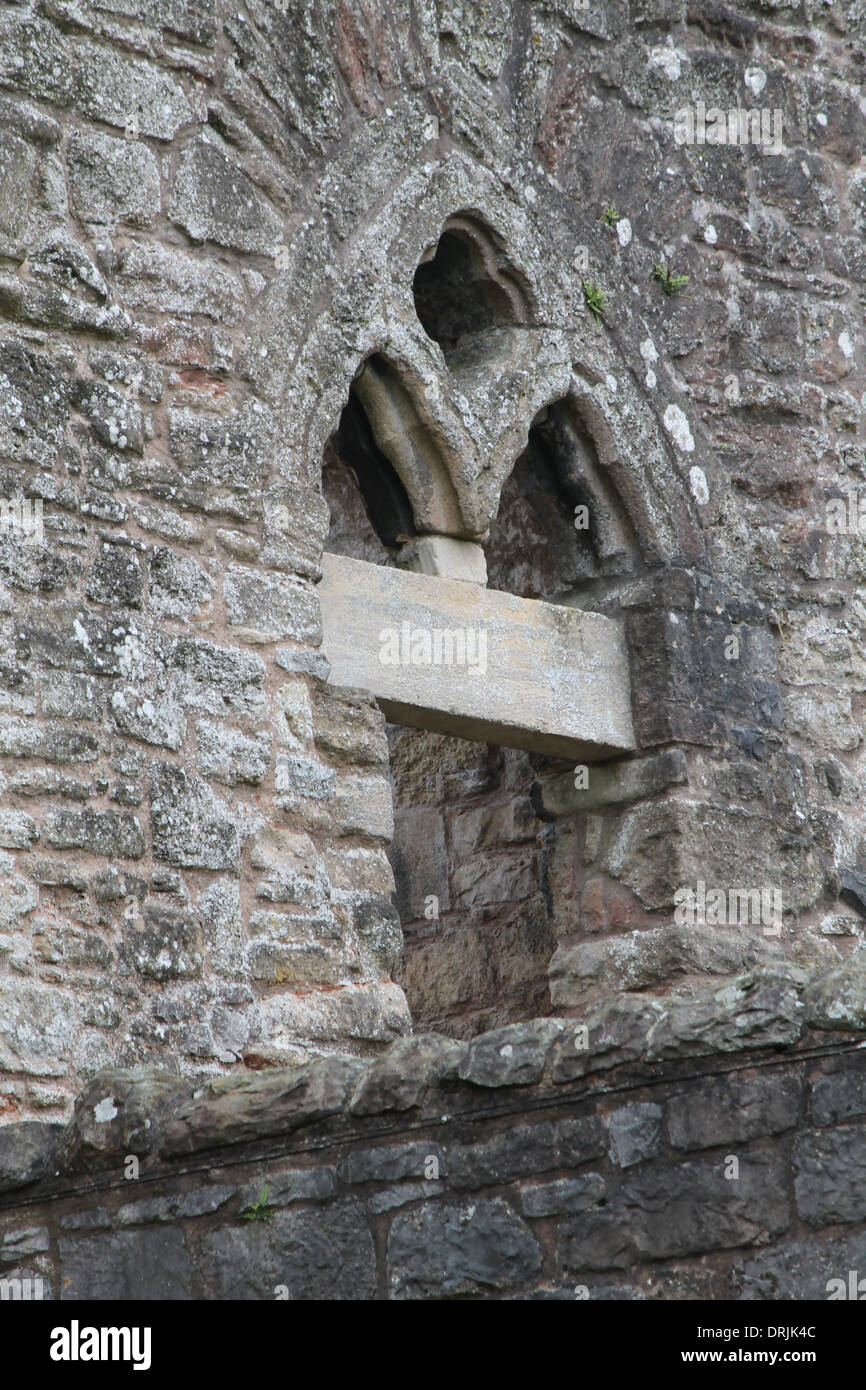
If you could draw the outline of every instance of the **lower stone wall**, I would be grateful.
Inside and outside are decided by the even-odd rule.
[[[400,1040],[373,1062],[345,1057],[198,1082],[154,1071],[106,1071],[90,1081],[68,1127],[29,1121],[0,1128],[0,1278],[0,1293],[67,1299],[597,1299],[827,1299],[866,1266],[866,1054],[863,1050],[863,972],[850,967],[819,987],[791,971],[758,969],[704,999],[622,997],[583,1022],[548,1019],[510,1025],[463,1043],[430,1034]]]

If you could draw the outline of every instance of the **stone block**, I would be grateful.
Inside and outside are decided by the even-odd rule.
[[[499,1198],[454,1207],[432,1202],[412,1213],[401,1213],[393,1220],[388,1245],[388,1262],[391,1297],[399,1299],[477,1294],[516,1287],[532,1278],[541,1266],[541,1252],[528,1227],[512,1208]]]
[[[325,553],[319,590],[324,628],[323,648],[331,664],[333,684],[371,692],[390,721],[554,755],[597,758],[633,746],[628,675],[619,628],[610,619],[485,589],[478,585],[382,567]],[[439,631],[442,649],[438,654],[433,633]]]

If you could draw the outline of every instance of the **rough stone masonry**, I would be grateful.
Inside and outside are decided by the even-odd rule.
[[[866,8],[862,0],[395,0],[41,0],[0,4],[0,1186],[0,1274],[27,1268],[59,1294],[79,1284],[98,1244],[117,1288],[129,1270],[171,1271],[173,1297],[238,1296],[231,1225],[267,1170],[253,1149],[244,1190],[221,1174],[219,1151],[295,1132],[294,1097],[341,1151],[329,1167],[297,1162],[275,1185],[277,1248],[250,1222],[248,1261],[302,1297],[356,1296],[612,1296],[813,1297],[866,1259],[866,1127],[857,1049],[866,1029],[864,752],[866,517],[863,307],[866,294]],[[470,586],[562,608],[614,622],[627,651],[634,747],[618,755],[588,743],[579,768],[525,740],[514,749],[391,724],[370,693],[330,681],[318,589],[324,552]],[[435,1179],[406,1131],[390,1158],[363,1116],[394,1109],[434,1128],[457,1098],[461,1117]],[[74,1174],[104,1171],[117,1187],[127,1153],[151,1162],[153,1186],[78,1210]],[[202,1188],[159,1167],[194,1151],[211,1174]],[[548,1117],[521,1151],[495,1136],[539,1110]],[[750,910],[763,893],[781,893],[781,922],[770,927]],[[599,1070],[634,1096],[613,1109],[590,1078]],[[302,1288],[288,1269],[311,1242],[319,1252]],[[362,1099],[378,1066],[390,1077],[383,1099]],[[488,1086],[507,1088],[502,1114],[485,1112]],[[591,1118],[572,1152],[571,1106]],[[739,1157],[746,1181],[723,1177],[725,1156]]]

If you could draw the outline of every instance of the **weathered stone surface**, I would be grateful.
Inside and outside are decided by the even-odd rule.
[[[62,1128],[60,1125],[34,1121],[14,1122],[0,1127],[0,1192],[14,1191],[53,1173]]]
[[[600,867],[632,888],[647,908],[672,908],[678,888],[694,886],[700,881],[713,886],[766,885],[768,864],[773,866],[773,885],[782,891],[784,908],[802,910],[818,900],[824,884],[818,857],[807,841],[782,832],[768,820],[733,807],[716,808],[708,804],[695,805],[671,800],[645,804],[625,813]]]
[[[473,1190],[506,1182],[518,1177],[546,1173],[556,1166],[556,1135],[552,1124],[517,1125],[485,1142],[465,1145],[449,1145],[447,1152],[449,1186],[459,1190]]]
[[[776,1159],[754,1154],[741,1158],[738,1181],[727,1181],[721,1163],[689,1162],[671,1171],[649,1165],[623,1184],[602,1211],[588,1212],[563,1225],[560,1255],[564,1266],[576,1275],[590,1270],[623,1268],[638,1261],[760,1243],[786,1229],[790,1219],[781,1163]]]
[[[227,805],[219,800],[203,780],[191,778],[180,768],[170,763],[155,766],[151,778],[151,806],[154,856],[166,862],[179,866],[219,869],[233,868],[238,865],[240,852],[237,825]]]
[[[60,1298],[65,1301],[86,1300],[188,1300],[193,1297],[192,1266],[182,1230],[166,1228],[113,1234],[66,1237],[58,1242],[60,1269]]]
[[[601,806],[639,800],[654,795],[670,786],[685,782],[687,778],[687,765],[683,750],[676,749],[649,758],[609,763],[587,769],[587,787],[576,787],[574,774],[569,772],[544,780],[541,784],[541,803],[546,812],[555,817],[588,811]]]
[[[300,1068],[268,1071],[250,1075],[236,1074],[213,1080],[200,1087],[194,1096],[177,1107],[165,1130],[162,1153],[173,1156],[289,1132],[342,1110],[364,1064],[348,1056],[322,1059]]]
[[[192,119],[193,113],[180,84],[171,76],[154,65],[86,42],[78,49],[80,90],[79,98],[84,111],[94,118],[122,128],[133,127],[142,134],[164,140],[171,139],[180,126]]]
[[[600,755],[633,745],[626,668],[617,627],[598,616],[529,602],[458,581],[374,567],[363,562],[325,554],[320,592],[325,628],[323,643],[336,685],[371,691],[389,718],[417,727],[452,732],[467,737],[566,756]],[[429,660],[398,655],[404,623],[407,645],[413,628],[427,635],[434,631],[462,634],[464,645],[463,661],[443,649],[437,662],[432,644]],[[559,659],[565,632],[567,648],[583,653],[580,666]],[[395,633],[396,655],[383,655],[383,631]],[[467,633],[484,638],[484,672],[481,668],[481,645],[470,647]],[[549,671],[534,687],[527,673],[536,669]]]
[[[338,1167],[338,1175],[345,1181],[353,1184],[374,1181],[394,1182],[406,1179],[419,1179],[425,1176],[425,1168],[431,1158],[436,1160],[440,1178],[447,1177],[447,1168],[441,1147],[424,1140],[391,1148],[360,1149],[350,1152]]]
[[[119,1208],[116,1214],[116,1223],[122,1227],[180,1220],[208,1215],[221,1209],[235,1194],[238,1189],[231,1187],[218,1186],[204,1188],[180,1194],[147,1198],[125,1204]]]
[[[233,565],[225,577],[223,589],[227,615],[235,638],[260,643],[276,642],[289,638],[316,645],[321,641],[321,624],[317,601],[312,591],[300,582],[287,576],[266,574]]]
[[[863,1219],[866,1196],[866,1125],[843,1126],[831,1132],[806,1131],[797,1136],[794,1151],[794,1187],[798,1212],[809,1225],[859,1221]]]
[[[257,785],[263,780],[270,764],[272,740],[270,735],[264,733],[249,737],[236,730],[203,720],[198,722],[196,729],[200,770],[205,777],[212,777],[226,786],[235,786],[239,781]]]
[[[671,1097],[666,1106],[668,1132],[671,1144],[678,1149],[698,1149],[743,1142],[760,1136],[779,1133],[796,1125],[800,1113],[801,1087],[796,1077],[764,1077],[746,1078],[734,1077],[709,1081],[698,1092],[687,1090]]]
[[[447,1296],[514,1287],[533,1277],[541,1262],[539,1247],[521,1218],[503,1201],[497,1199],[456,1207],[434,1204],[415,1212],[398,1215],[392,1224],[388,1247],[391,1296],[399,1299],[429,1296]]]
[[[192,1083],[157,1068],[106,1069],[92,1079],[82,1092],[62,1143],[60,1156],[63,1167],[73,1171],[83,1171],[93,1167],[115,1167],[121,1172],[126,1154],[146,1156],[159,1146],[162,1120],[193,1090]]]
[[[376,1285],[376,1264],[373,1238],[366,1224],[363,1207],[359,1203],[341,1202],[320,1211],[278,1211],[271,1221],[224,1228],[204,1237],[196,1262],[198,1275],[209,1298],[250,1300],[257,1299],[273,1300],[280,1288],[287,1290],[288,1300],[368,1300],[374,1296]]]
[[[532,1084],[540,1080],[553,1044],[565,1029],[560,1020],[536,1020],[532,1023],[510,1025],[493,1031],[472,1042],[460,1067],[460,1078],[476,1085],[491,1087]]]
[[[237,250],[267,254],[274,252],[282,230],[280,220],[260,195],[251,181],[227,156],[209,133],[188,146],[177,173],[168,215],[187,231],[194,241],[212,241]]]
[[[860,1069],[856,1072],[844,1072],[820,1078],[813,1084],[809,1101],[810,1114],[815,1123],[820,1126],[832,1124],[852,1118],[866,1115],[866,1074]]]
[[[148,903],[140,917],[136,916],[126,923],[124,945],[129,958],[139,974],[160,981],[198,977],[201,973],[204,959],[204,941],[200,919],[195,913]]]
[[[139,820],[129,812],[111,812],[58,810],[49,814],[43,832],[47,844],[60,849],[81,849],[112,859],[116,857],[138,859],[144,855],[147,846]]]
[[[667,925],[595,942],[591,941],[557,949],[550,966],[551,994],[555,1006],[583,1008],[601,997],[623,990],[638,990],[658,985],[682,975],[733,975],[778,952],[756,929],[750,931]]]
[[[693,1000],[672,1000],[649,1041],[646,1056],[651,1061],[673,1056],[685,1056],[789,1044],[797,1041],[803,1030],[803,1006],[798,996],[798,988],[803,982],[792,968],[760,967],[719,990]]]
[[[527,1185],[521,1188],[521,1203],[524,1216],[531,1218],[538,1218],[579,1213],[597,1206],[606,1193],[605,1181],[598,1173],[591,1173],[576,1179],[562,1179],[539,1185]]]
[[[126,222],[139,227],[151,226],[159,212],[160,198],[159,170],[154,156],[145,144],[94,133],[73,132],[70,142],[69,158],[70,188],[73,209],[82,222],[114,227],[118,222]]]
[[[268,1178],[267,1205],[275,1209],[302,1201],[325,1201],[335,1194],[334,1170],[329,1168],[292,1169]],[[241,1208],[245,1209],[260,1201],[262,1196],[261,1184],[252,1183],[242,1190],[240,1196]]]
[[[609,1119],[610,1155],[611,1161],[621,1168],[626,1168],[658,1155],[661,1145],[661,1124],[663,1112],[660,1106],[650,1103],[639,1103],[622,1107],[612,1112]]]
[[[863,1271],[866,1267],[866,1233],[836,1233],[830,1242],[811,1239],[796,1241],[745,1259],[734,1271],[733,1278],[740,1297],[745,1300],[826,1301],[834,1290],[831,1281],[842,1281],[845,1297],[849,1297],[849,1271]],[[857,1290],[858,1300],[862,1300],[863,1292]]]
[[[861,1031],[866,1025],[866,960],[855,957],[831,972],[816,976],[805,988],[803,998],[808,1022],[813,1026],[834,1030]]]
[[[466,1045],[435,1035],[422,1035],[398,1040],[382,1056],[363,1070],[357,1082],[350,1104],[351,1113],[359,1115],[380,1113],[389,1110],[405,1110],[420,1106],[429,1088],[455,1081],[467,1051]]]

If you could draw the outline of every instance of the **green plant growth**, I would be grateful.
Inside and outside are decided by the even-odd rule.
[[[605,317],[608,307],[606,295],[596,282],[583,280],[582,285],[585,301],[588,309],[597,322],[601,322]]]
[[[674,275],[667,263],[660,263],[655,265],[653,272],[654,278],[660,283],[664,292],[668,296],[673,296],[683,289],[689,283],[690,277],[686,275]]]
[[[268,1187],[265,1186],[260,1201],[251,1205],[241,1214],[244,1219],[252,1221],[266,1221],[270,1220],[275,1209],[267,1203]]]
[[[622,218],[614,204],[609,203],[605,208],[603,212],[603,220],[609,226],[615,226],[617,222]]]

